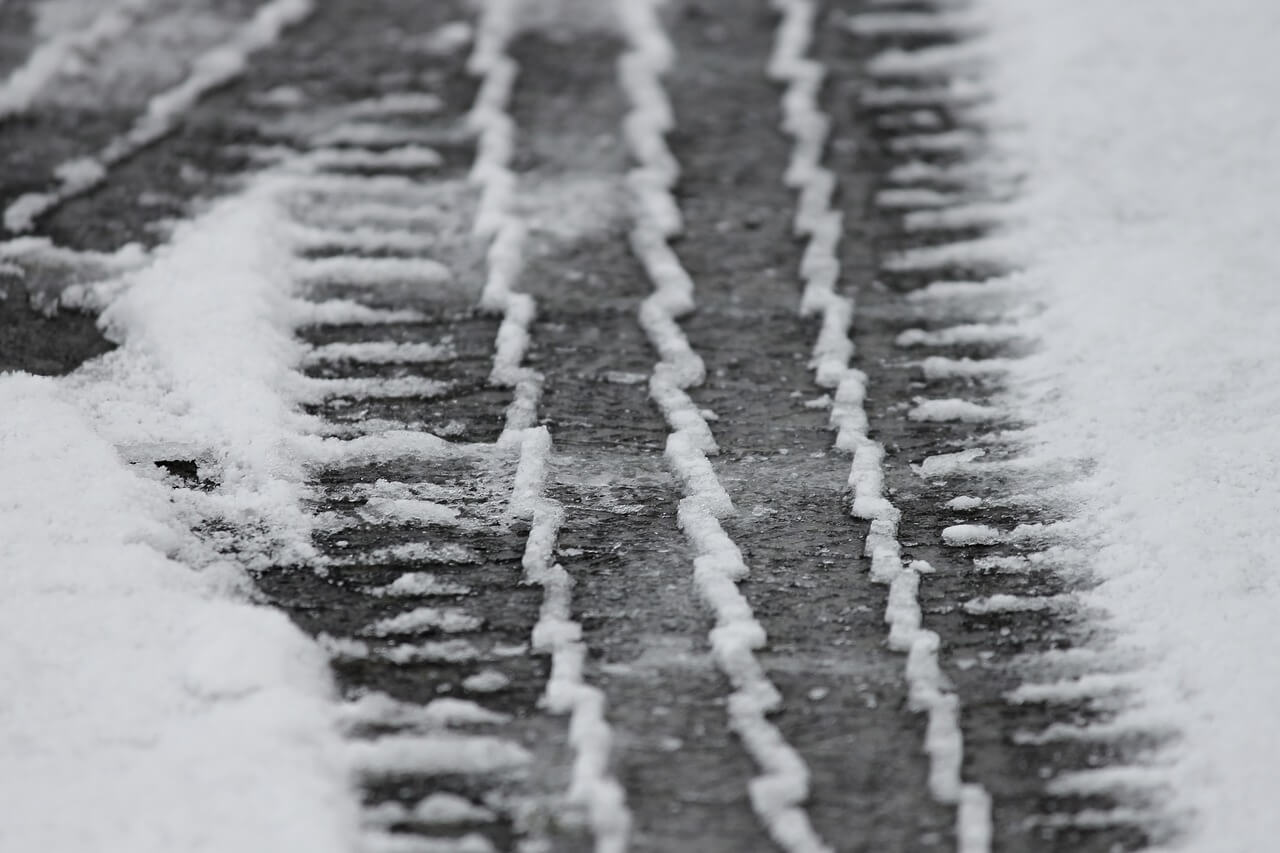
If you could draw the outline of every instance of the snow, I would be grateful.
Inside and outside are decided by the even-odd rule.
[[[1179,849],[1228,853],[1272,848],[1279,834],[1280,740],[1273,722],[1280,695],[1275,666],[1280,650],[1274,615],[1280,610],[1280,575],[1273,569],[1280,540],[1280,444],[1274,427],[1280,414],[1280,347],[1273,325],[1280,308],[1280,250],[1273,227],[1280,210],[1280,105],[1275,92],[1280,6],[1248,0],[1185,0],[1175,10],[1159,2],[980,0],[977,12],[990,22],[990,64],[1002,118],[1018,128],[1012,136],[1029,174],[1017,229],[1031,278],[1045,289],[1046,312],[1039,324],[1041,355],[1018,372],[1026,411],[1040,418],[1034,435],[1053,452],[1096,460],[1088,511],[1103,531],[1094,564],[1103,583],[1085,600],[1108,609],[1127,641],[1168,662],[1183,739],[1155,776],[1172,785],[1173,806],[1196,816]]]
[[[357,741],[345,745],[352,764],[366,775],[376,777],[388,776],[450,774],[503,774],[522,769],[532,761],[532,754],[517,742],[497,737],[446,732],[437,732],[428,734],[403,734],[385,735],[375,740]]]
[[[439,344],[425,343],[402,343],[382,341],[378,342],[347,343],[337,342],[315,347],[306,356],[307,364],[348,361],[365,364],[403,364],[445,361],[454,357],[456,353],[451,341],[443,341]]]
[[[355,103],[347,112],[353,116],[370,117],[411,116],[423,117],[435,114],[443,109],[444,103],[440,96],[433,93],[417,92],[398,92]]]
[[[1007,700],[1014,703],[1074,703],[1084,699],[1095,699],[1099,697],[1135,691],[1141,686],[1136,676],[1126,673],[1090,673],[1078,677],[1047,683],[1029,683],[1020,685],[1006,694]]]
[[[291,314],[296,325],[350,325],[357,324],[370,325],[420,322],[426,318],[422,313],[411,309],[385,309],[371,308],[351,300],[334,299],[315,302],[303,300],[294,300],[290,306]]]
[[[478,628],[483,624],[481,619],[456,608],[421,607],[398,615],[380,620],[362,630],[362,636],[385,637],[400,634],[414,634],[433,630],[448,633],[470,632]]]
[[[443,164],[443,157],[434,149],[419,145],[405,145],[388,149],[371,150],[367,149],[324,149],[312,152],[304,157],[304,161],[319,167],[335,169],[372,170],[419,170],[437,167]]]
[[[1000,594],[991,596],[970,599],[962,603],[962,609],[967,613],[975,615],[985,615],[1005,613],[1036,612],[1064,608],[1075,600],[1068,596],[1021,596]]]
[[[408,498],[371,498],[358,511],[361,518],[371,523],[406,523],[431,524],[449,526],[461,526],[460,509],[435,502]]]
[[[367,809],[365,813],[365,822],[387,825],[412,822],[441,826],[472,823],[489,823],[496,820],[496,815],[489,809],[476,805],[466,798],[445,791],[429,795],[420,801],[411,809],[398,802],[388,801]]]
[[[405,572],[390,584],[380,589],[378,594],[388,596],[420,597],[465,595],[471,592],[470,587],[450,581],[446,581],[433,574],[424,572]]]
[[[310,248],[348,251],[358,253],[375,254],[379,252],[392,252],[415,253],[430,249],[438,243],[439,239],[435,228],[416,230],[393,230],[385,226],[390,223],[382,211],[374,212],[367,210],[367,206],[361,205],[369,215],[368,221],[381,222],[382,227],[326,228],[303,225],[295,226],[293,233],[295,241],[301,246]],[[328,218],[342,224],[349,210]],[[420,218],[422,213],[413,211],[414,216]]]
[[[955,346],[985,344],[1002,344],[1024,339],[1032,335],[1031,331],[1016,324],[998,324],[979,323],[959,325],[936,330],[908,329],[899,334],[895,340],[896,345],[903,347],[934,346]]]
[[[510,679],[498,670],[487,669],[463,679],[462,688],[470,692],[479,693],[495,692],[503,689],[510,683]]]
[[[425,837],[414,834],[387,832],[372,832],[362,838],[358,853],[497,853],[497,848],[484,836],[477,833],[470,833],[457,837],[447,837],[441,838]]]
[[[910,420],[922,422],[951,422],[982,423],[998,419],[1004,414],[999,408],[975,403],[963,399],[949,398],[918,401],[907,414]]]
[[[222,486],[212,499],[234,517],[254,516],[273,532],[250,545],[264,560],[275,554],[310,555],[309,524],[298,507],[307,466],[302,442],[313,423],[293,406],[306,392],[306,383],[293,371],[301,348],[293,341],[288,242],[280,239],[277,185],[266,180],[240,196],[221,202],[201,217],[177,229],[172,243],[158,251],[152,263],[127,277],[128,288],[104,310],[101,322],[123,345],[67,379],[99,433],[120,447],[140,445],[168,448],[198,461],[203,476],[214,478]]]
[[[56,381],[11,374],[0,377],[0,620],[6,700],[0,706],[0,791],[16,810],[0,829],[0,847],[47,850],[347,850],[354,846],[357,808],[347,756],[340,743],[325,652],[274,610],[250,606],[244,570],[214,550],[233,539],[242,565],[312,557],[311,521],[301,509],[308,466],[334,451],[314,435],[316,423],[296,410],[311,387],[294,372],[304,353],[292,335],[301,304],[292,296],[291,249],[278,196],[290,186],[268,177],[177,229],[171,242],[146,257],[135,251],[98,260],[108,280],[81,288],[78,298],[103,307],[101,322],[120,347]],[[154,460],[194,460],[209,492],[172,488]],[[189,532],[210,522],[230,524],[231,536],[202,542]],[[58,251],[32,241],[15,241],[6,248],[53,257]]]
[[[956,378],[976,378],[1002,374],[1008,371],[1012,363],[1009,359],[996,358],[975,360],[966,358],[956,359],[940,356],[931,356],[924,359],[921,366],[925,378],[929,381]]]
[[[6,805],[0,847],[13,850],[254,851],[351,849],[358,816],[334,722],[326,657],[278,612],[241,603],[243,581],[237,568],[216,561],[197,571],[165,555],[188,550],[186,522],[165,487],[129,468],[75,401],[67,382],[12,374],[0,377],[0,705],[0,794]]]
[[[351,256],[334,256],[321,258],[310,258],[295,262],[296,273],[303,282],[310,286],[332,283],[357,286],[375,287],[401,283],[429,286],[446,283],[452,279],[452,272],[445,264],[428,258],[378,258]]]

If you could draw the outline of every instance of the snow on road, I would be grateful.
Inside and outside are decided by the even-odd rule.
[[[1013,231],[1028,258],[1027,274],[1046,293],[1040,354],[1017,368],[1014,379],[1026,407],[1040,418],[1034,434],[1047,454],[1091,458],[1098,464],[1085,510],[1101,527],[1096,565],[1103,583],[1089,598],[1110,610],[1126,638],[1163,661],[1148,679],[1151,695],[1176,697],[1155,710],[1175,715],[1185,735],[1166,774],[1178,807],[1194,813],[1185,849],[1218,853],[1272,849],[1279,834],[1280,738],[1273,721],[1280,702],[1280,636],[1274,626],[1280,607],[1280,438],[1275,427],[1280,414],[1280,242],[1275,237],[1280,208],[1280,100],[1276,96],[1280,6],[1248,0],[1187,0],[1174,7],[1152,0],[982,0],[977,9],[991,26],[986,45],[1009,143],[1016,145],[1029,177]]]
[[[196,542],[188,530],[202,519],[220,518],[271,531],[261,553],[311,547],[297,504],[303,479],[292,365],[302,357],[292,340],[287,250],[266,189],[221,203],[188,225],[113,297],[103,317],[123,345],[69,377],[54,380],[13,373],[0,377],[0,689],[0,797],[6,804],[0,850],[256,850],[349,850],[356,836],[355,798],[337,727],[327,658],[282,613],[244,603],[248,586],[240,570]],[[171,488],[154,460],[196,460],[199,475],[222,483],[214,492]]]

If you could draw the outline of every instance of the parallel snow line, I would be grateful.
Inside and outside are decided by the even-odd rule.
[[[667,242],[681,227],[679,208],[671,191],[680,170],[666,143],[664,134],[674,127],[674,116],[661,79],[674,60],[674,51],[656,12],[662,0],[617,0],[616,7],[628,48],[619,61],[619,81],[632,106],[624,121],[624,135],[637,165],[627,176],[634,198],[634,225],[630,235],[631,248],[655,287],[638,312],[640,323],[659,358],[650,380],[649,391],[670,426],[665,456],[685,488],[678,509],[678,523],[696,552],[693,578],[700,594],[715,616],[716,624],[709,636],[713,657],[734,688],[728,700],[729,723],[761,771],[748,785],[752,808],[778,846],[792,853],[826,853],[832,849],[817,835],[802,804],[809,796],[809,771],[801,757],[766,716],[780,708],[781,695],[765,673],[754,652],[766,645],[767,635],[736,583],[749,573],[739,548],[721,527],[721,520],[735,512],[707,457],[718,450],[705,419],[685,391],[704,381],[705,365],[691,347],[676,319],[694,309],[693,283]]]
[[[842,228],[841,214],[830,206],[836,177],[821,164],[830,123],[817,101],[826,69],[807,57],[819,6],[812,0],[773,0],[772,6],[781,16],[767,74],[786,85],[782,98],[783,128],[795,141],[792,158],[783,180],[800,194],[794,231],[809,240],[800,267],[804,288],[800,309],[803,314],[821,316],[822,323],[811,361],[817,383],[835,392],[831,415],[836,448],[854,454],[849,481],[854,490],[853,515],[871,522],[864,551],[871,557],[871,579],[890,585],[886,614],[890,648],[907,653],[906,672],[910,709],[929,715],[924,748],[930,759],[929,788],[935,801],[956,807],[957,849],[963,853],[988,853],[992,843],[991,797],[981,785],[962,781],[963,744],[958,697],[948,690],[938,662],[939,635],[921,627],[922,617],[918,594],[920,575],[933,569],[921,560],[904,567],[896,531],[901,512],[884,496],[883,446],[869,438],[865,406],[866,375],[849,365],[855,349],[849,334],[855,311],[853,300],[835,291],[840,269],[837,250]]]
[[[580,625],[571,616],[572,577],[554,558],[557,541],[564,517],[563,505],[546,495],[547,466],[553,451],[550,430],[536,425],[544,377],[536,370],[523,365],[537,303],[531,295],[514,289],[522,270],[526,226],[511,210],[518,180],[510,168],[516,129],[508,107],[519,69],[506,50],[515,32],[518,0],[487,0],[483,8],[467,69],[482,80],[468,120],[479,140],[470,178],[482,188],[474,226],[475,235],[490,241],[486,257],[487,276],[481,296],[481,308],[502,312],[490,381],[515,390],[498,444],[519,447],[519,459],[509,507],[511,517],[531,523],[522,562],[525,581],[543,587],[540,615],[532,633],[532,648],[551,654],[551,671],[543,697],[550,712],[569,715],[569,740],[575,756],[566,802],[585,810],[593,834],[595,853],[624,853],[629,843],[632,822],[625,791],[609,770],[613,733],[607,718],[604,691],[585,682],[583,672],[587,650]]]
[[[312,12],[314,0],[270,0],[226,42],[207,51],[193,62],[190,73],[182,82],[153,96],[148,102],[144,112],[124,135],[117,137],[95,155],[65,162],[55,170],[60,184],[48,192],[23,194],[4,210],[4,227],[13,232],[30,231],[37,219],[65,202],[99,186],[106,178],[111,168],[172,132],[185,115],[205,94],[244,73],[249,55],[276,42],[285,28],[301,21]]]
[[[22,65],[12,71],[0,84],[0,120],[26,113],[48,84],[67,69],[69,64],[78,56],[97,50],[125,33],[139,21],[156,0],[121,0],[102,10],[80,29],[57,35],[37,47]]]
[[[861,36],[873,36],[958,38],[980,32],[981,26],[979,17],[963,12],[952,11],[908,12],[877,11],[851,15],[846,22],[846,27],[851,33]]]
[[[388,124],[365,120],[344,122],[321,134],[315,141],[319,144],[329,146],[342,146],[390,149],[389,148],[423,146],[440,140],[439,132],[426,131],[415,125]]]
[[[317,166],[330,169],[407,170],[419,170],[439,167],[444,163],[443,158],[437,150],[420,144],[406,144],[388,148],[323,148],[307,153],[306,158]]]
[[[413,255],[439,244],[438,236],[428,231],[398,227],[378,228],[364,226],[332,228],[309,225],[297,225],[293,230],[293,239],[302,250],[327,250],[371,254],[381,252],[393,252]]]
[[[415,364],[447,361],[456,356],[456,350],[448,338],[438,344],[426,343],[402,343],[391,341],[348,343],[337,342],[313,347],[305,356],[304,365],[328,364],[348,362],[370,365]]]
[[[395,283],[433,285],[449,282],[453,277],[452,271],[443,263],[424,257],[381,257],[350,255],[300,259],[294,263],[296,278],[303,287],[327,284],[339,284],[367,287],[373,287]]]

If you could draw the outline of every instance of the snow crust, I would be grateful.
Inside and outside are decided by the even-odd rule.
[[[1280,509],[1280,344],[1273,326],[1280,311],[1280,244],[1274,234],[1280,211],[1280,104],[1275,88],[1280,6],[1246,0],[1185,0],[1174,11],[1160,1],[979,0],[978,13],[989,25],[989,60],[1005,122],[1020,127],[1013,137],[1029,173],[1017,229],[1028,273],[1047,293],[1038,356],[1016,372],[1026,411],[1040,418],[1034,434],[1052,453],[1097,461],[1087,511],[1103,532],[1094,564],[1103,583],[1085,601],[1108,609],[1129,643],[1161,657],[1170,670],[1148,678],[1148,698],[1171,686],[1176,697],[1170,706],[1184,735],[1171,766],[1126,779],[1120,770],[1055,783],[1060,790],[1089,793],[1101,786],[1153,781],[1171,786],[1174,807],[1194,814],[1190,833],[1174,844],[1178,849],[1232,853],[1273,848],[1280,837],[1280,738],[1277,734],[1280,576],[1276,570]]]

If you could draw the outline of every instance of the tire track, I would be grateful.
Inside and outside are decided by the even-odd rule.
[[[1105,624],[1076,607],[1072,591],[1088,583],[1087,560],[1078,547],[1089,534],[1070,521],[1071,483],[1082,471],[1080,461],[1040,459],[1023,447],[1001,395],[1003,371],[1034,343],[1034,295],[1021,284],[999,230],[1019,179],[985,125],[981,54],[972,20],[926,3],[911,16],[889,11],[850,16],[844,40],[833,36],[822,53],[857,81],[858,98],[839,106],[842,125],[881,173],[868,192],[870,204],[889,215],[877,217],[878,276],[888,287],[867,291],[856,331],[864,359],[887,367],[872,373],[867,400],[872,429],[889,449],[884,480],[904,509],[900,533],[912,556],[935,567],[920,589],[921,607],[948,642],[941,652],[942,667],[966,700],[966,771],[988,787],[994,799],[993,845],[1012,849],[1083,850],[1138,849],[1167,834],[1152,808],[1160,796],[1145,765],[1169,735],[1155,722],[1126,713],[1124,671],[1134,664],[1108,642]],[[867,216],[855,200],[845,205],[856,216]],[[893,405],[912,399],[905,413]]]
[[[991,800],[981,785],[963,782],[961,775],[964,751],[957,694],[949,689],[938,664],[939,634],[921,627],[922,617],[918,593],[922,574],[931,574],[934,568],[923,560],[904,564],[897,532],[901,514],[884,492],[884,447],[867,436],[868,422],[862,405],[866,395],[866,375],[848,366],[855,347],[847,334],[854,317],[854,302],[834,291],[839,272],[838,249],[843,216],[829,205],[836,177],[821,164],[830,122],[816,102],[825,72],[824,67],[805,58],[812,37],[817,6],[805,0],[779,0],[773,4],[782,16],[769,69],[771,76],[789,84],[783,98],[783,127],[796,142],[785,180],[801,194],[794,229],[809,240],[801,266],[804,288],[801,310],[819,314],[822,325],[811,362],[818,384],[834,390],[831,424],[836,431],[836,447],[854,455],[849,481],[854,491],[852,509],[854,516],[870,522],[864,552],[870,558],[872,580],[891,585],[884,619],[890,625],[889,646],[906,654],[910,710],[928,714],[925,749],[930,759],[929,790],[936,801],[956,807],[956,848],[967,853],[982,853],[991,847]]]
[[[675,523],[676,486],[661,456],[668,430],[645,392],[654,357],[635,315],[649,289],[643,272],[627,248],[626,151],[617,132],[627,109],[615,80],[620,45],[612,10],[603,5],[561,28],[526,33],[513,47],[526,81],[513,106],[525,142],[516,152],[531,230],[523,288],[536,295],[540,308],[530,358],[546,376],[545,419],[556,434],[558,453],[550,468],[549,488],[566,509],[559,556],[573,577],[585,642],[592,652],[586,663],[589,680],[606,691],[617,738],[614,763],[635,814],[633,850],[764,851],[772,847],[751,813],[745,784],[752,765],[724,724],[725,682],[705,651],[706,614],[688,594],[690,555]]]
[[[538,371],[522,366],[537,305],[532,295],[512,290],[522,262],[521,252],[526,230],[524,223],[508,211],[517,179],[507,166],[513,153],[513,122],[506,108],[519,68],[506,52],[515,24],[515,4],[506,0],[492,1],[486,6],[470,67],[485,78],[470,118],[480,134],[477,158],[471,176],[483,186],[475,231],[491,240],[488,252],[488,276],[481,298],[482,306],[503,311],[491,381],[515,389],[499,444],[519,442],[520,456],[508,512],[532,525],[523,558],[524,582],[541,586],[544,594],[538,622],[532,632],[532,648],[551,655],[551,670],[544,697],[546,707],[553,713],[570,714],[570,742],[575,752],[572,781],[566,796],[570,804],[585,810],[593,833],[596,853],[622,853],[627,847],[631,821],[625,792],[609,772],[612,732],[606,718],[604,692],[583,682],[583,670],[587,647],[582,643],[582,627],[570,616],[572,579],[555,558],[556,543],[566,514],[562,503],[546,495],[547,468],[552,450],[551,432],[535,425],[544,378]]]
[[[565,788],[601,832],[600,850],[610,850],[602,806],[618,806],[601,768],[608,736],[589,690],[572,679],[575,647],[566,618],[567,590],[548,558],[554,545],[555,506],[539,497],[549,435],[511,418],[497,435],[490,425],[517,384],[515,410],[533,415],[537,404],[522,368],[521,301],[509,287],[510,261],[501,256],[506,199],[493,197],[486,180],[505,169],[502,113],[513,73],[497,84],[482,82],[467,123],[478,132],[472,191],[459,168],[442,158],[376,156],[401,141],[410,126],[448,137],[465,120],[446,105],[413,93],[353,104],[359,133],[320,134],[321,146],[285,160],[294,209],[305,217],[298,278],[315,306],[332,306],[333,328],[317,331],[310,361],[327,399],[315,408],[339,438],[316,472],[317,561],[260,574],[259,585],[329,648],[344,695],[354,761],[364,774],[368,850],[506,850],[524,843],[567,842],[577,834],[560,803]],[[453,272],[476,256],[489,259],[485,297],[505,316],[489,321],[462,307],[482,295]],[[436,231],[388,230],[388,223],[413,224],[434,208],[452,219],[470,210],[480,238]],[[454,437],[491,436],[497,443],[447,441],[420,430],[443,415]],[[573,713],[569,745],[561,725],[533,710],[543,696],[551,697],[554,711]],[[477,332],[499,343],[492,360],[476,348]],[[492,47],[493,18],[485,18],[477,54]],[[444,405],[422,394],[426,386],[453,393]],[[523,569],[525,581],[543,586],[543,595],[517,586]],[[550,672],[530,647],[551,652]]]
[[[619,62],[620,80],[634,107],[623,124],[637,166],[628,177],[635,196],[635,223],[631,236],[632,248],[654,286],[654,293],[640,306],[640,323],[661,359],[650,378],[650,396],[663,411],[671,430],[664,455],[685,487],[678,514],[679,524],[695,550],[694,575],[698,592],[717,618],[710,636],[713,655],[734,688],[727,703],[730,723],[761,771],[748,785],[753,809],[779,847],[792,851],[822,851],[830,849],[816,834],[802,805],[809,795],[809,774],[803,760],[766,716],[779,708],[782,698],[754,655],[766,642],[766,633],[736,584],[749,573],[741,552],[720,523],[736,510],[706,457],[719,451],[706,420],[685,391],[704,380],[705,368],[676,321],[694,308],[694,283],[666,242],[681,228],[679,210],[671,191],[680,171],[663,138],[676,124],[661,78],[674,61],[674,50],[657,15],[657,3],[627,4],[618,7],[630,49]]]

